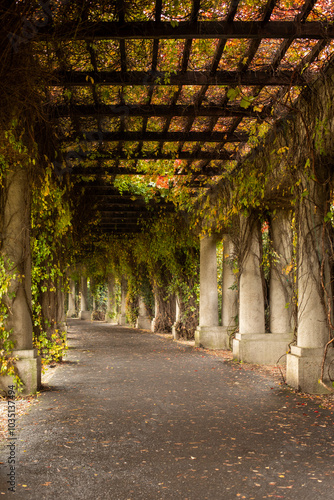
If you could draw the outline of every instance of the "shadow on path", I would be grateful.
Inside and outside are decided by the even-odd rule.
[[[270,379],[208,355],[203,351],[178,344],[147,332],[105,324],[71,320],[68,336],[71,348],[64,364],[57,368],[49,382],[50,390],[41,393],[39,404],[33,406],[29,414],[20,419],[16,453],[16,493],[7,492],[7,456],[2,457],[0,491],[4,498],[37,499],[70,499],[155,500],[164,499],[201,500],[258,499],[334,500],[334,477],[333,416],[331,412],[284,389]]]

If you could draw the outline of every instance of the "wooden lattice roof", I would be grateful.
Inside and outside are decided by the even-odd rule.
[[[250,151],[249,137],[259,124],[268,128],[289,109],[304,87],[310,84],[323,69],[334,51],[334,6],[331,0],[257,0],[227,0],[223,1],[189,0],[174,2],[160,0],[141,2],[140,8],[132,8],[129,2],[119,0],[115,2],[90,2],[82,9],[80,21],[68,2],[65,11],[66,17],[57,16],[57,12],[34,33],[31,43],[36,55],[50,75],[47,96],[49,111],[64,166],[58,173],[68,172],[81,183],[88,177],[95,176],[91,188],[99,186],[105,194],[97,197],[102,216],[102,226],[119,231],[130,229],[137,219],[133,213],[144,214],[140,204],[122,211],[118,209],[119,196],[113,185],[118,175],[147,175],[147,182],[152,182],[152,175],[185,177],[190,186],[204,186],[208,178],[214,181],[235,168]]]

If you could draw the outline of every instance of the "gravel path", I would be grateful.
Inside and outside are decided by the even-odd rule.
[[[273,377],[242,369],[231,361],[144,331],[71,319],[69,333],[70,349],[65,362],[57,368],[49,381],[49,389],[39,396],[39,403],[32,406],[28,414],[21,417],[16,432],[15,454],[16,466],[15,472],[16,494],[8,491],[7,477],[9,448],[1,448],[0,491],[3,498],[46,499],[177,500],[281,499],[307,500],[334,500],[334,467],[333,411],[320,407],[318,402],[298,395],[280,385]]]

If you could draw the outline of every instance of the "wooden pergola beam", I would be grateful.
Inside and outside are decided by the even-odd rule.
[[[216,150],[218,151],[201,151],[195,152],[183,151],[179,153],[175,153],[145,152],[141,151],[131,156],[130,160],[144,160],[153,161],[162,160],[171,161],[176,160],[191,161],[206,160],[210,161],[213,160],[222,161],[235,159],[235,155],[225,151]],[[73,157],[70,152],[68,155],[64,154],[67,165],[73,168],[73,163],[76,159],[81,164],[86,161],[95,161],[102,165],[104,161],[129,160],[129,156],[123,151],[120,155],[116,149],[114,152],[110,151],[105,153],[100,151],[91,153],[87,152],[78,153],[73,153]],[[139,168],[130,168],[131,170],[135,171]],[[107,167],[111,170],[115,167]]]
[[[86,71],[57,71],[53,73],[53,77],[50,81],[51,86],[62,86],[71,87],[76,86],[89,87],[93,84],[106,85],[115,85],[119,86],[132,85],[144,86],[159,85],[177,86],[186,85],[198,86],[207,85],[213,85],[217,86],[221,85],[236,86],[240,85],[251,86],[255,85],[270,86],[278,86],[305,85],[317,75],[310,72],[306,78],[305,74],[297,74],[293,71],[287,70],[273,72],[270,68],[266,71],[255,71],[249,70],[244,72],[232,71],[218,71],[213,74],[209,72],[195,71],[180,71],[174,74],[166,72],[150,71],[151,72],[137,71],[106,71],[102,72]]]
[[[91,176],[96,175],[102,177],[105,175],[126,175],[147,176],[151,177],[153,176],[152,172],[144,172],[137,169],[126,168],[118,167],[111,168],[87,167],[74,167],[71,172],[71,176]],[[215,167],[206,166],[204,169],[193,170],[188,167],[187,169],[180,168],[178,169],[176,168],[172,175],[176,176],[185,175],[199,175],[212,176],[221,175],[224,171],[224,169]],[[163,173],[159,175],[163,175]]]
[[[125,142],[135,142],[140,141],[153,142],[157,142],[161,141],[166,142],[215,142],[219,143],[228,142],[247,142],[249,135],[246,133],[237,133],[229,134],[225,132],[187,132],[143,132],[106,132],[89,131],[70,137],[65,137],[61,140],[65,142],[72,142],[77,140],[88,142],[116,142],[120,141]]]
[[[205,105],[198,106],[190,105],[149,105],[145,104],[141,105],[101,105],[97,106],[93,105],[58,105],[50,108],[50,116],[61,117],[77,116],[84,117],[106,117],[117,118],[121,116],[154,117],[167,117],[171,116],[184,117],[195,117],[199,116],[206,117],[231,117],[235,116],[263,118],[270,115],[270,109],[264,108],[261,112],[255,111],[252,106],[247,109],[241,107],[237,105],[230,105],[223,107],[212,105],[205,106]]]
[[[88,41],[116,39],[120,40],[133,39],[239,39],[255,39],[270,38],[274,39],[293,38],[315,39],[334,38],[334,26],[330,22],[312,21],[302,23],[294,21],[271,21],[264,23],[260,21],[226,21],[207,21],[179,22],[177,26],[172,26],[170,22],[162,22],[150,21],[121,23],[117,22],[86,22],[79,25],[69,22],[57,27],[47,26],[37,32],[33,40],[53,40],[62,41],[75,39]]]

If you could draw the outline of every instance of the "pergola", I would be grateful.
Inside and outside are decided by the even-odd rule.
[[[198,0],[186,1],[181,4],[160,0],[131,4],[120,0],[90,7],[85,3],[80,13],[68,2],[61,2],[61,10],[41,3],[34,18],[40,19],[29,42],[48,77],[46,99],[55,150],[52,160],[58,177],[68,176],[80,186],[84,186],[87,205],[96,207],[101,215],[100,226],[103,231],[117,234],[132,233],[140,230],[140,223],[158,209],[173,210],[171,204],[161,203],[159,196],[152,199],[149,206],[132,192],[118,192],[119,180],[131,176],[144,176],[147,185],[162,177],[169,187],[179,183],[198,194],[222,179],[228,180],[233,171],[240,166],[252,147],[249,139],[261,131],[262,136],[280,118],[290,111],[302,90],[311,83],[324,68],[334,49],[333,5],[327,2],[312,0],[285,2],[277,0],[207,2]]]

